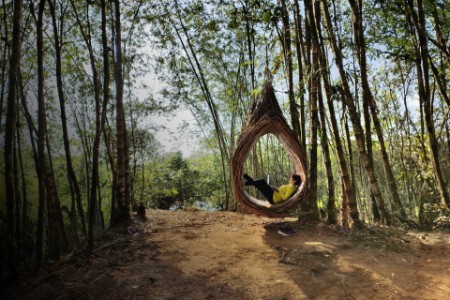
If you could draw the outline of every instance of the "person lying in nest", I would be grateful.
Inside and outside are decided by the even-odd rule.
[[[290,178],[289,184],[283,185],[277,188],[271,186],[263,179],[254,180],[247,174],[242,175],[246,181],[244,186],[253,186],[257,188],[264,196],[268,201],[269,203],[274,204],[284,201],[288,199],[295,193],[302,183],[301,177],[296,174],[292,174]]]

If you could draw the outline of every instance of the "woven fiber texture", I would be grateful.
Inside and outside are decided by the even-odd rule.
[[[258,215],[270,217],[282,217],[289,216],[306,196],[307,192],[307,176],[306,153],[292,130],[289,126],[284,117],[277,101],[273,88],[270,83],[266,83],[263,92],[261,96],[250,110],[235,147],[231,161],[231,173],[233,192],[235,198],[244,210]],[[286,150],[294,166],[296,174],[300,175],[303,183],[293,196],[287,200],[283,202],[275,204],[271,204],[267,201],[254,198],[245,191],[242,176],[245,172],[243,167],[248,155],[255,144],[262,136],[269,133],[275,135]]]

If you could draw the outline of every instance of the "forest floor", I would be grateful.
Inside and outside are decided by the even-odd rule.
[[[292,218],[272,219],[231,212],[181,211],[147,210],[147,221],[142,223],[137,222],[125,229],[105,231],[97,236],[95,250],[88,260],[80,253],[74,253],[36,276],[25,281],[17,287],[2,292],[1,299],[222,299],[450,299],[450,231],[422,232],[386,227],[372,227],[362,230],[353,230],[322,224],[303,224]],[[281,236],[277,229],[286,225],[294,228],[298,234],[292,236]]]

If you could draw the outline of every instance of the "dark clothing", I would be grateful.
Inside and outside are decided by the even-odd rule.
[[[274,190],[273,189],[264,179],[254,180],[249,176],[245,173],[243,177],[246,179],[245,185],[250,186],[255,186],[264,196],[269,202],[269,203],[274,204],[273,199]]]
[[[274,204],[284,201],[288,200],[298,189],[301,184],[301,179],[299,175],[294,174],[291,178],[289,184],[283,185],[277,188],[271,186],[263,179],[255,180],[246,174],[242,175],[246,181],[245,184],[247,186],[254,186],[262,193],[269,203]],[[291,183],[295,180],[295,184]]]
[[[269,202],[269,203],[274,204],[273,197],[274,191],[272,187],[263,179],[258,179],[260,180],[255,180],[251,185],[255,186],[264,196]]]

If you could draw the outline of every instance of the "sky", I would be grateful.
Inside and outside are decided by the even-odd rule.
[[[158,128],[157,130],[152,132],[155,136],[157,140],[162,146],[161,153],[167,153],[181,151],[184,158],[189,157],[199,149],[199,140],[195,132],[199,130],[197,123],[192,113],[187,108],[180,108],[172,113],[160,114],[157,113],[149,115],[145,122],[147,124]],[[149,71],[141,80],[147,87],[146,89],[137,89],[137,97],[142,100],[148,97],[149,89],[151,94],[156,98],[161,99],[162,97],[160,93],[166,83],[159,80],[157,75],[153,71]],[[147,53],[154,53],[154,50],[147,46],[144,50],[149,52]]]
[[[183,157],[187,158],[198,150],[199,150],[199,141],[194,132],[198,130],[195,118],[189,110],[179,110],[169,116],[150,116],[150,124],[155,125],[161,128],[161,129],[154,133],[157,140],[162,146],[162,152],[168,153],[171,152],[182,151]]]

